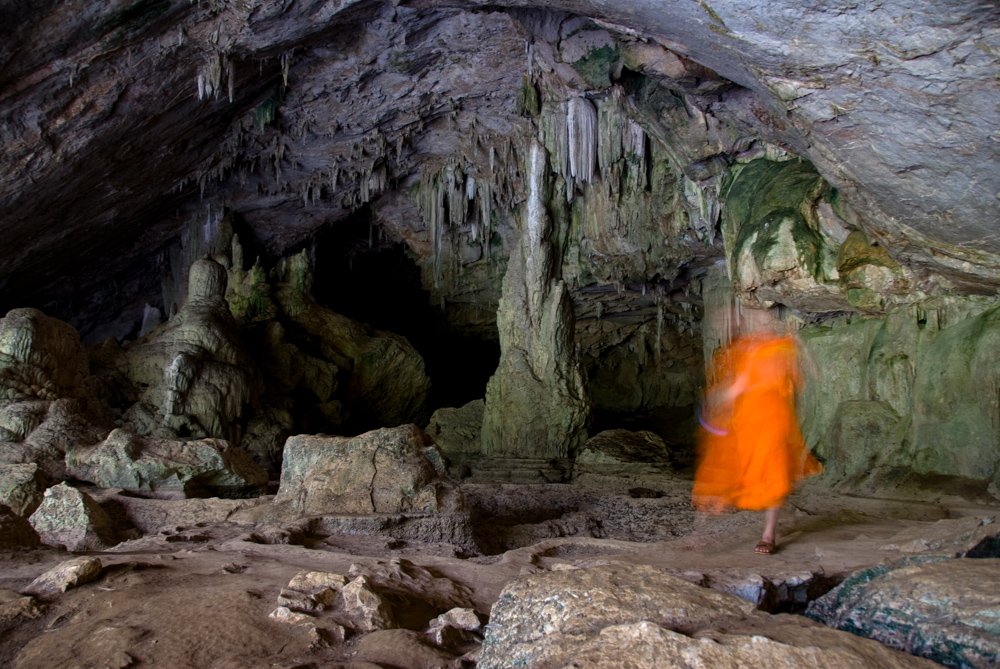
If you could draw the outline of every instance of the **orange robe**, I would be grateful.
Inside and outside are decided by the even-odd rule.
[[[735,398],[712,402],[703,422],[710,425],[699,434],[699,459],[693,491],[694,505],[701,510],[718,511],[730,507],[752,510],[760,510],[780,506],[799,480],[820,472],[823,468],[809,453],[798,425],[794,404],[796,388],[799,382],[795,341],[791,336],[755,335],[737,341],[717,357],[709,397],[723,397],[729,391]]]

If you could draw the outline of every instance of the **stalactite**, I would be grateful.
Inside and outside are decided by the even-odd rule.
[[[362,203],[369,203],[373,197],[383,192],[388,182],[388,178],[385,166],[381,164],[374,164],[369,167],[367,171],[360,176],[360,198]]]
[[[637,192],[643,190],[647,187],[647,166],[646,159],[648,138],[643,127],[631,118],[626,118],[626,130],[623,136],[623,150],[628,159],[630,177],[629,181]]]
[[[600,100],[598,104],[598,167],[604,181],[610,185],[613,180],[608,177],[608,171],[622,159],[624,146],[622,125],[619,121],[620,113],[619,93],[608,96]]]
[[[290,51],[283,52],[280,58],[282,81],[283,88],[288,88],[288,79],[290,67],[290,62],[292,54]]]
[[[582,97],[573,97],[568,102],[567,117],[569,171],[574,180],[575,185],[592,183],[594,175],[597,153],[597,113],[590,101]]]
[[[157,327],[162,322],[162,315],[158,307],[145,303],[143,311],[143,317],[138,336],[143,337]]]
[[[220,94],[224,67],[223,66],[223,55],[217,52],[210,54],[207,62],[200,67],[197,77],[197,83],[198,99],[203,100],[213,97],[217,98]]]
[[[656,303],[657,310],[656,319],[656,338],[655,359],[657,364],[660,363],[662,355],[662,347],[663,327],[665,318],[663,302],[658,299]]]

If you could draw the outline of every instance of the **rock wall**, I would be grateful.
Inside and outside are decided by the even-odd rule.
[[[874,486],[933,481],[938,476],[957,477],[985,484],[1000,485],[1000,380],[997,375],[1000,317],[994,301],[968,298],[932,301],[899,308],[880,318],[859,318],[803,328],[801,335],[809,355],[812,372],[802,398],[802,418],[807,440],[825,460],[829,474],[847,482]]]

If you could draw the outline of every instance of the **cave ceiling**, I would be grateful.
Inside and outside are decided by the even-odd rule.
[[[527,98],[605,97],[624,90],[629,112],[651,138],[670,144],[673,131],[659,98],[681,99],[681,110],[704,125],[701,148],[676,150],[677,167],[694,180],[715,155],[731,155],[759,141],[809,160],[856,214],[855,224],[895,257],[956,291],[993,293],[1000,279],[1000,129],[1000,8],[990,1],[846,3],[803,3],[793,0],[487,2],[474,0],[391,2],[348,0],[231,1],[139,0],[101,2],[6,2],[0,10],[0,227],[4,240],[0,270],[1,307],[38,306],[87,328],[157,294],[165,260],[194,220],[210,222],[223,211],[236,211],[258,251],[274,258],[303,247],[319,229],[369,210],[383,232],[425,258],[434,252],[414,191],[457,166],[480,183],[499,161],[515,165],[535,122]],[[693,239],[674,255],[679,269],[721,255],[706,239]],[[494,203],[518,206],[519,174],[495,181]],[[576,65],[606,48],[616,55],[609,67],[585,70]]]

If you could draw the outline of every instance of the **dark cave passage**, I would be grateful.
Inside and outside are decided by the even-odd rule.
[[[347,219],[322,229],[315,238],[314,294],[318,302],[346,316],[406,337],[423,357],[428,375],[432,379],[431,408],[458,406],[484,396],[487,382],[496,369],[500,354],[499,343],[459,332],[450,326],[441,310],[431,305],[429,294],[422,288],[420,270],[403,243],[386,240],[372,221],[370,208],[364,206]]]

